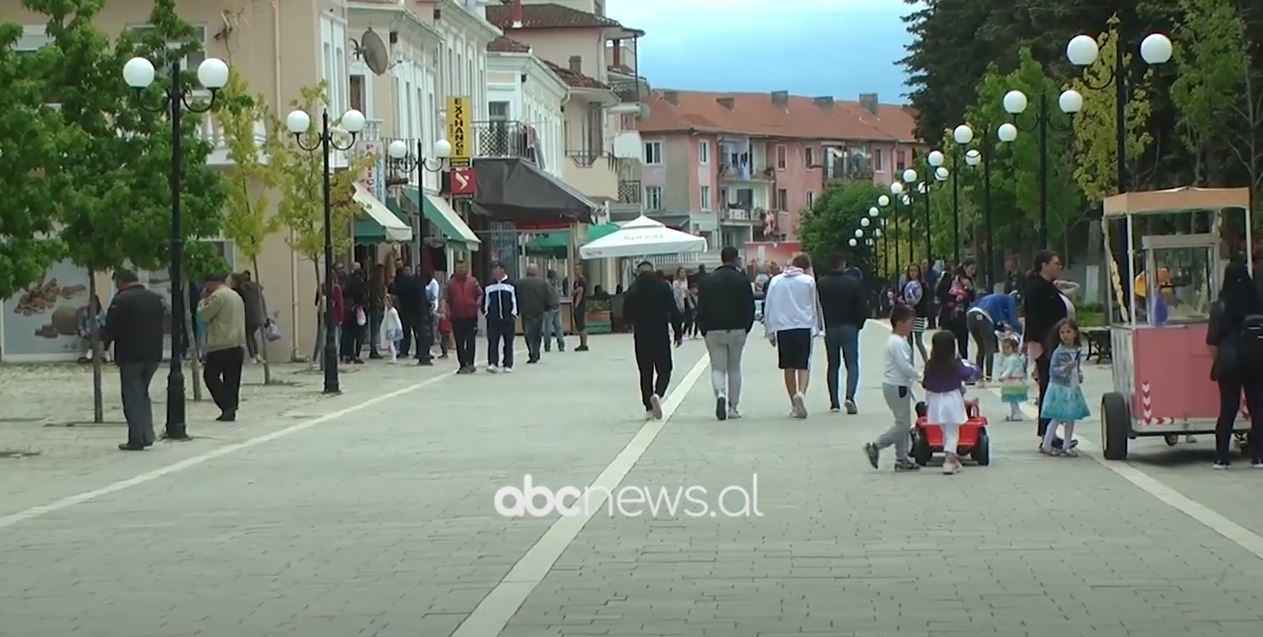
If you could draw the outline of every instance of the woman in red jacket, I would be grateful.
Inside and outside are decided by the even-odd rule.
[[[324,310],[324,290],[322,285],[317,291],[315,299],[315,306],[318,314],[317,321],[318,328],[317,337],[310,360],[315,364],[319,364],[320,368],[323,369],[323,353],[326,336],[324,330],[325,321],[327,314]],[[344,302],[341,286],[335,278],[333,285],[331,297],[332,301],[333,315],[334,343],[340,343],[341,335],[341,327],[344,310]]]

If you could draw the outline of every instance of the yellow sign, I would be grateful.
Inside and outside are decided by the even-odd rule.
[[[447,101],[447,138],[453,150],[449,162],[452,167],[470,167],[472,141],[469,116],[469,97],[449,97]]]

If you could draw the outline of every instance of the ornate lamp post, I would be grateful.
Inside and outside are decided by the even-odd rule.
[[[209,58],[202,62],[197,71],[198,82],[210,92],[210,100],[200,106],[189,101],[195,89],[182,83],[180,60],[173,61],[170,68],[169,84],[165,88],[162,103],[155,108],[144,107],[155,113],[167,112],[171,125],[171,162],[168,177],[172,208],[169,269],[171,296],[171,344],[170,367],[167,384],[167,411],[164,438],[185,441],[190,439],[187,433],[185,401],[185,383],[182,365],[184,349],[183,319],[185,312],[182,265],[183,251],[180,204],[181,172],[181,123],[183,110],[201,114],[210,110],[220,89],[225,86],[229,78],[229,68],[221,59]],[[138,92],[151,86],[155,79],[155,67],[149,60],[142,57],[134,57],[123,66],[123,77],[127,85]]]
[[[420,198],[423,185],[425,172],[442,173],[452,152],[451,144],[445,139],[439,139],[434,145],[433,154],[437,161],[432,167],[424,152],[424,142],[418,139],[415,146],[415,156],[411,150],[408,143],[402,140],[395,140],[390,142],[387,147],[387,153],[393,167],[405,173],[416,171],[418,194]],[[414,268],[420,265],[420,237],[418,228],[414,227],[412,263]]]
[[[329,113],[326,108],[322,113],[322,125],[318,133],[310,133],[311,117],[305,112],[296,109],[288,115],[286,124],[298,147],[309,152],[318,150],[322,153],[324,218],[325,330],[325,346],[323,354],[324,380],[324,394],[340,394],[337,364],[337,345],[334,332],[333,285],[332,204],[331,194],[330,155],[332,150],[346,151],[353,147],[359,133],[365,126],[365,117],[360,111],[353,109],[346,112],[340,120],[341,126],[351,136],[347,143],[339,145],[330,127]],[[307,143],[303,141],[304,134],[308,139]]]
[[[1046,93],[1040,91],[1038,109],[1032,128],[1038,131],[1039,156],[1039,178],[1038,183],[1040,203],[1040,223],[1039,230],[1040,246],[1048,247],[1048,159],[1047,136],[1049,127],[1060,130],[1054,123],[1048,108]],[[1018,115],[1026,111],[1028,104],[1027,96],[1017,89],[1007,92],[1003,99],[1003,108],[1016,120]],[[1071,114],[1081,111],[1083,104],[1083,96],[1075,90],[1066,90],[1059,97],[1058,104],[1062,113]],[[1021,124],[1013,124],[1019,128]]]

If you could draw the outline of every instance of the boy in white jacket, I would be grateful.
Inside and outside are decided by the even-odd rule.
[[[793,258],[792,265],[772,279],[766,289],[764,309],[764,324],[768,338],[778,350],[779,368],[783,370],[785,386],[792,405],[791,417],[801,419],[807,417],[804,395],[808,387],[810,359],[815,336],[823,332],[823,320],[814,278],[810,272],[810,259],[801,254]]]

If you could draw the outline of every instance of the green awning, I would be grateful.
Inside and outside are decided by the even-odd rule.
[[[566,230],[559,230],[538,235],[527,244],[528,251],[545,251],[549,252],[558,251],[564,252],[568,247],[570,231]],[[587,241],[598,239],[619,230],[620,226],[613,223],[597,224],[588,226],[587,235]]]
[[[356,203],[360,204],[364,214],[357,215],[353,223],[353,236],[356,243],[399,242],[411,241],[412,231],[407,215],[378,200],[360,185],[356,183],[353,198]]]
[[[414,186],[405,186],[403,190],[404,194],[417,208],[421,209],[425,218],[436,226],[443,235],[450,241],[464,245],[470,250],[477,250],[481,241],[473,231],[447,201],[438,196],[424,193]]]

